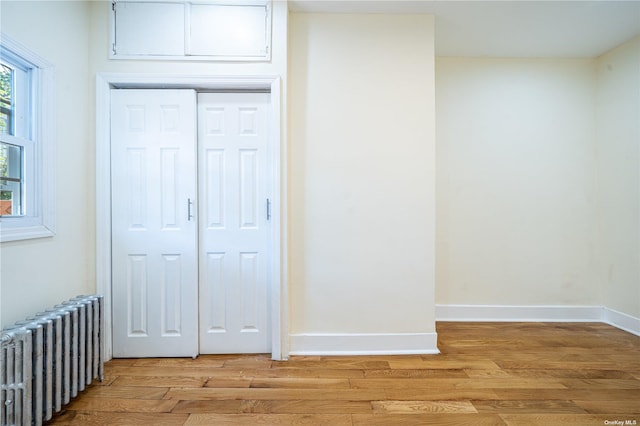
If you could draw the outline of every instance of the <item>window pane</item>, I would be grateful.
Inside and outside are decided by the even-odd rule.
[[[13,90],[14,84],[14,71],[4,64],[0,64],[0,133],[10,134],[14,135],[13,124],[13,120],[14,112],[13,114],[14,96]]]
[[[1,185],[0,194],[0,215],[5,216],[18,216],[22,215],[22,207],[21,203],[22,197],[22,190],[20,182],[1,181],[6,184]]]
[[[23,195],[22,191],[23,185],[23,175],[22,164],[23,148],[19,146],[4,143],[0,143],[0,214],[4,216],[15,216],[23,214]]]

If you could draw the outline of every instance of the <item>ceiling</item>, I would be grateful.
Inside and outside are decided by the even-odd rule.
[[[289,8],[292,12],[353,13],[426,13],[435,15],[436,29],[435,47],[437,56],[542,57],[596,57],[640,34],[640,0],[619,1],[611,0],[589,1],[477,1],[373,0],[289,0]]]

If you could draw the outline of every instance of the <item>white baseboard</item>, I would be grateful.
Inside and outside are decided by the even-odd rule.
[[[602,306],[525,306],[503,305],[436,305],[436,321],[502,322],[603,322],[630,333],[640,336],[640,319]],[[396,355],[419,354],[439,354],[437,346],[437,333],[399,333],[331,334],[311,333],[290,335],[290,355],[320,356],[355,355]]]
[[[535,322],[602,322],[602,306],[525,306],[503,305],[436,305],[436,321],[476,321]]]
[[[603,322],[638,336],[640,336],[640,319],[620,312],[606,307],[603,307]]]
[[[326,356],[349,355],[396,355],[419,354],[438,354],[437,341],[437,333],[404,333],[382,334],[375,333],[363,334],[290,334],[290,355],[305,355]]]
[[[640,319],[602,306],[525,306],[503,305],[436,305],[436,321],[461,321],[480,322],[484,321],[493,322],[503,321],[508,322],[603,322],[625,331],[640,336]]]

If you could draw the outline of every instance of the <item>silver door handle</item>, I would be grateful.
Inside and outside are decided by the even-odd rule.
[[[188,200],[188,221],[191,221],[193,217],[192,211],[191,211],[193,203],[193,202],[189,197]]]
[[[270,199],[267,199],[266,202],[266,220],[269,221],[271,220],[271,204]]]

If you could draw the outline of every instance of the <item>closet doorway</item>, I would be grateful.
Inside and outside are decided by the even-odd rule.
[[[117,88],[109,87],[109,157],[111,262],[110,266],[111,312],[105,312],[112,336],[111,356],[118,357],[194,356],[210,353],[271,353],[274,359],[282,359],[280,299],[279,139],[275,139],[274,101],[267,91],[215,91],[190,88]]]

